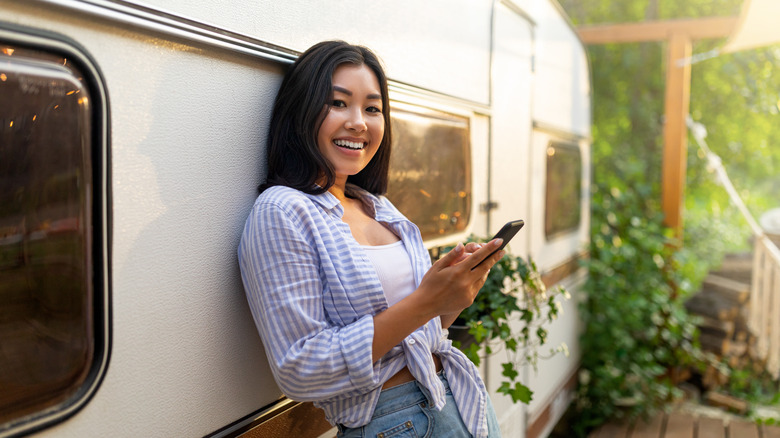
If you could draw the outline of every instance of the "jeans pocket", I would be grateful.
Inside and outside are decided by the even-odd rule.
[[[419,436],[416,431],[413,422],[410,420],[408,420],[403,423],[378,433],[376,435],[377,438],[418,438]]]
[[[420,404],[415,404],[406,408],[374,419],[364,427],[365,437],[378,438],[418,438],[426,436],[429,430],[432,426],[432,421],[426,409]]]

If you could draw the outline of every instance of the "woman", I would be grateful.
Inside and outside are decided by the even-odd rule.
[[[284,77],[274,108],[268,142],[268,178],[247,220],[238,253],[247,298],[278,385],[290,399],[314,402],[339,429],[339,436],[374,436],[411,430],[422,436],[432,429],[432,436],[498,436],[499,430],[487,393],[475,366],[446,339],[445,330],[463,309],[469,306],[486,279],[489,268],[504,254],[499,251],[476,269],[471,269],[501,243],[460,245],[432,265],[417,227],[406,219],[382,194],[386,191],[391,141],[387,80],[377,57],[367,49],[338,41],[318,43],[302,54]]]

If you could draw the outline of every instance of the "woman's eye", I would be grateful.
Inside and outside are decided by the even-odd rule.
[[[380,113],[382,112],[380,108],[373,106],[372,106],[368,108],[367,109],[368,112],[376,113]]]
[[[333,103],[332,101],[331,106],[336,107],[346,107],[346,103],[342,100],[333,100]]]

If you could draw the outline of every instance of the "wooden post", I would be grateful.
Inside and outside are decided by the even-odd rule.
[[[679,66],[677,62],[690,57],[692,52],[692,40],[728,37],[737,25],[738,17],[708,17],[704,18],[588,26],[578,28],[578,33],[584,44],[598,44],[652,41],[668,41],[665,104],[664,142],[662,176],[662,205],[666,225],[674,229],[677,237],[682,239],[684,190],[686,182],[687,150],[687,135],[686,120],[689,109],[691,66],[689,62]]]
[[[667,58],[665,102],[664,142],[662,172],[662,208],[665,215],[665,224],[675,230],[675,235],[682,240],[684,190],[686,183],[687,151],[687,133],[686,120],[689,111],[691,64],[687,62],[679,62],[690,57],[692,50],[691,38],[686,33],[673,33],[669,39],[667,51]]]

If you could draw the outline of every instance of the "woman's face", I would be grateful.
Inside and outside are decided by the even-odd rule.
[[[376,153],[383,138],[385,128],[380,87],[377,78],[371,69],[364,65],[342,64],[334,71],[332,80],[333,86],[330,101],[330,106],[318,131],[317,138],[320,151],[333,167],[337,183],[343,184],[348,176],[359,173],[370,161]]]

